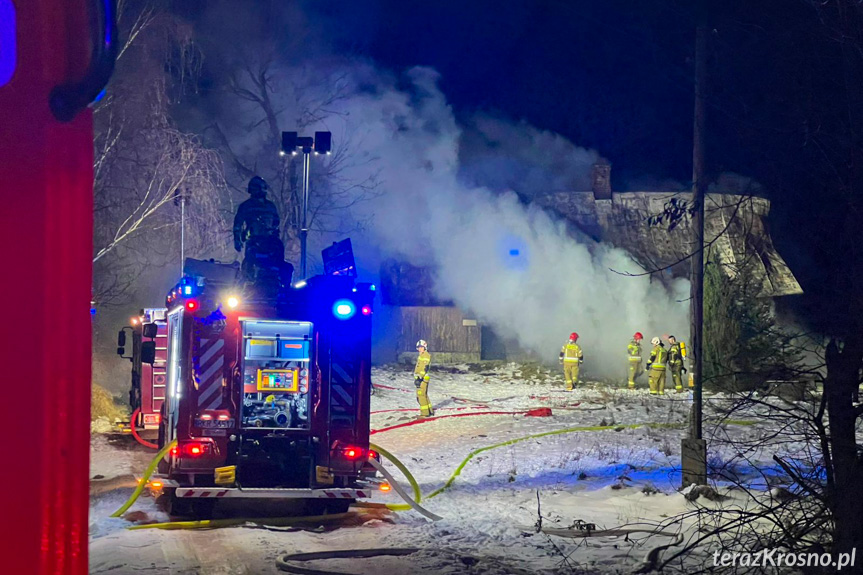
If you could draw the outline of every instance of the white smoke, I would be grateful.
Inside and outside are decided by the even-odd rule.
[[[590,174],[592,165],[601,159],[596,151],[579,147],[558,134],[538,129],[524,121],[515,123],[485,114],[477,114],[468,120],[461,133],[459,154],[460,178],[466,185],[488,187],[495,191],[513,190],[523,197],[532,198],[545,194],[560,192],[583,191],[591,189]]]
[[[380,197],[354,207],[354,218],[370,222],[368,234],[384,253],[420,264],[432,264],[436,271],[438,295],[469,311],[504,337],[515,337],[522,346],[552,360],[571,331],[578,331],[590,373],[620,377],[625,371],[624,349],[635,331],[643,332],[648,342],[653,335],[675,333],[684,338],[688,333],[688,281],[674,281],[670,292],[647,276],[629,277],[612,271],[643,273],[624,251],[601,245],[580,244],[567,233],[565,224],[539,208],[522,203],[514,192],[499,192],[475,185],[478,172],[471,171],[473,179],[461,177],[460,148],[463,133],[437,84],[437,74],[428,68],[414,68],[402,79],[380,72],[368,64],[350,68],[351,87],[331,107],[333,114],[315,128],[331,130],[335,142],[351,141],[353,160],[340,176],[361,182],[371,170],[378,170]],[[530,187],[584,184],[595,153],[578,148],[559,136],[518,124],[504,127],[501,121],[485,118],[479,123],[482,132],[513,144],[509,152],[502,151],[500,159],[520,148],[517,169],[506,170],[505,162],[500,163],[500,173],[534,175],[532,182],[521,183],[520,193],[529,198],[541,192]],[[463,156],[483,159],[483,165],[494,165],[494,146],[484,145],[479,154],[461,150]],[[531,168],[529,159],[544,155],[555,155]],[[531,148],[544,143],[545,149]]]

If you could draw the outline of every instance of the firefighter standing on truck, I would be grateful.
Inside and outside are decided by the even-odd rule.
[[[677,341],[674,335],[669,335],[667,339],[669,343],[668,358],[668,365],[676,391],[679,393],[683,391],[682,374],[687,372],[684,363],[686,357],[685,348],[685,344]]]
[[[666,376],[666,366],[668,353],[661,341],[659,337],[654,337],[651,341],[653,348],[649,359],[647,363],[647,367],[649,371],[649,393],[652,395],[664,395]]]
[[[429,375],[428,373],[431,360],[431,357],[427,349],[427,342],[421,339],[416,343],[416,348],[419,353],[415,367],[414,373],[415,379],[415,385],[417,389],[417,399],[419,404],[422,418],[434,415],[434,411],[428,396]]]
[[[269,265],[279,268],[282,281],[290,284],[293,267],[284,261],[284,246],[279,236],[280,218],[275,204],[266,197],[269,186],[263,178],[255,176],[248,182],[248,193],[252,196],[240,204],[234,219],[233,230],[234,247],[239,253],[245,244],[245,251],[241,269],[245,278],[254,282],[257,264],[266,261]]]
[[[642,352],[641,343],[643,336],[640,332],[636,332],[628,345],[628,389],[635,389],[635,380],[643,373],[642,358]]]
[[[574,331],[570,336],[568,342],[563,345],[559,357],[560,361],[563,365],[566,384],[565,391],[573,391],[574,386],[579,382],[579,367],[583,360],[583,353],[580,347],[576,342],[579,336]]]

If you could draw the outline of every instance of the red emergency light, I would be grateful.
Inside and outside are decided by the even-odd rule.
[[[363,448],[355,446],[343,446],[336,449],[336,453],[349,460],[355,460],[361,458],[367,452]]]
[[[198,302],[193,299],[189,299],[185,304],[186,309],[190,311],[195,311],[198,307]]]
[[[369,306],[364,306],[361,308],[361,312],[362,314],[367,316],[371,314],[372,312],[371,307]]]
[[[174,446],[170,451],[171,456],[176,457],[199,457],[205,454],[209,451],[209,444],[201,442],[185,442],[178,446]]]

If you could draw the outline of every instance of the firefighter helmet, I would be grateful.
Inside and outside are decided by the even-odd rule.
[[[570,334],[569,339],[570,341],[574,341],[578,339],[579,337],[579,335],[575,332],[574,332]]]
[[[420,339],[416,344],[416,348],[422,347],[426,349],[428,349],[428,346],[426,341],[422,339]]]
[[[639,340],[643,339],[643,334],[642,336],[641,332],[636,332],[633,337],[635,340]]]
[[[255,176],[248,182],[248,193],[253,195],[261,193],[266,194],[269,189],[267,182],[260,176]]]
[[[661,342],[660,338],[658,337],[653,337],[651,341],[651,344],[655,346],[660,344]]]

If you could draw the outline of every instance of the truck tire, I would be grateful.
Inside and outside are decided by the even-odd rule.
[[[345,513],[349,510],[349,507],[356,501],[353,499],[340,499],[336,500],[324,499],[311,499],[306,501],[305,512],[308,515],[327,515]]]
[[[175,495],[174,489],[167,491],[158,497],[156,502],[168,515],[172,517],[196,519],[207,519],[212,517],[216,503],[214,499],[194,499],[180,498]]]

